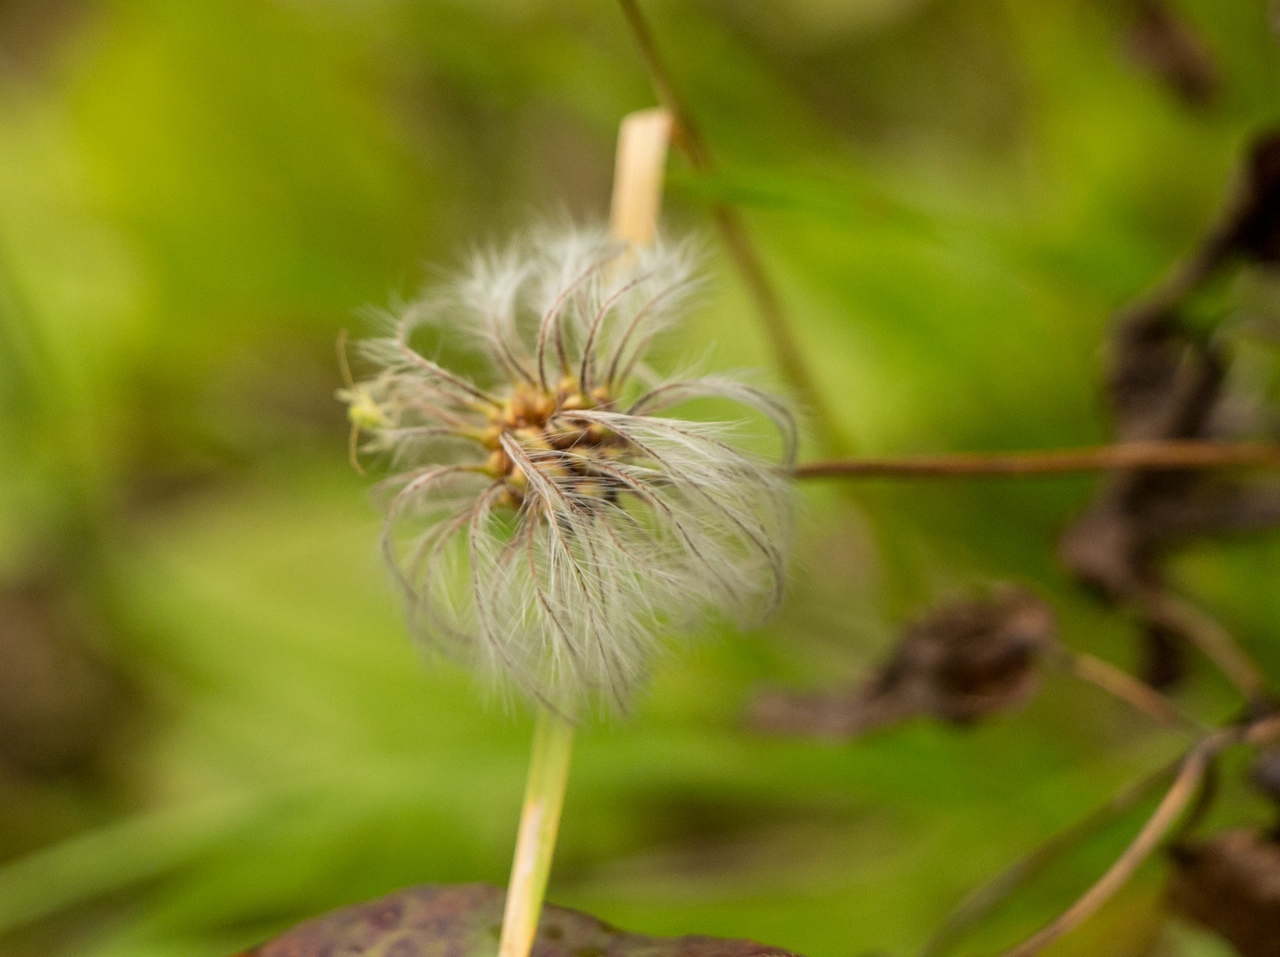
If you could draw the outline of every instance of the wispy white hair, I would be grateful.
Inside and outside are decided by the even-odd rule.
[[[791,514],[788,474],[795,447],[794,423],[782,402],[730,375],[661,380],[643,362],[653,338],[681,316],[695,282],[688,245],[628,246],[592,229],[536,234],[504,251],[477,256],[467,274],[387,316],[388,335],[363,343],[363,354],[381,368],[377,375],[346,394],[371,437],[364,448],[388,453],[394,466],[383,543],[418,637],[503,687],[515,688],[571,716],[591,701],[622,710],[664,641],[709,612],[746,626],[766,617],[782,597]],[[422,326],[463,333],[479,346],[484,374],[464,377],[423,356],[412,340]],[[684,403],[701,398],[728,400],[754,411],[737,422],[690,421],[667,414]],[[768,424],[780,440],[777,463],[744,448],[752,424]]]

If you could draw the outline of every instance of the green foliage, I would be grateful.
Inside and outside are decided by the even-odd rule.
[[[93,775],[36,784],[15,829],[56,817],[64,839],[0,869],[0,932],[12,931],[6,954],[223,956],[319,911],[419,882],[506,881],[527,754],[528,719],[483,701],[457,669],[415,655],[375,552],[377,517],[363,482],[347,472],[333,341],[361,305],[412,292],[431,270],[538,214],[605,212],[616,121],[652,101],[618,12],[609,3],[227,0],[217,3],[104,0],[71,5],[0,79],[0,571],[55,564],[104,624],[97,647],[129,678],[133,715]],[[1126,56],[1123,6],[1085,0],[731,4],[652,3],[656,34],[723,164],[714,176],[673,168],[668,209],[672,227],[706,231],[715,281],[677,347],[730,367],[770,361],[742,288],[712,242],[704,208],[714,198],[742,205],[825,390],[862,452],[1075,446],[1104,438],[1097,355],[1108,316],[1153,281],[1211,220],[1248,134],[1280,118],[1280,53],[1262,0],[1190,0],[1176,5],[1206,39],[1223,76],[1216,103],[1192,109]],[[1183,744],[1060,675],[1026,711],[963,732],[917,723],[847,747],[760,739],[741,727],[742,702],[761,681],[820,686],[859,676],[918,605],[995,577],[1026,581],[1057,608],[1067,644],[1132,665],[1133,629],[1069,585],[1052,558],[1053,535],[1091,490],[1088,478],[884,484],[812,489],[791,602],[775,624],[756,635],[711,635],[691,659],[665,662],[631,721],[581,731],[549,898],[638,932],[751,937],[817,957],[915,949],[963,892]],[[1271,674],[1280,673],[1275,588],[1280,546],[1274,535],[1185,555],[1176,572],[1188,592],[1222,615]],[[1024,892],[963,951],[983,954],[1040,925],[1095,876],[1132,831],[1134,818],[1116,826]],[[1155,867],[1061,953],[1134,953],[1157,933]],[[1199,667],[1184,695],[1215,720],[1234,707],[1228,691]],[[4,15],[40,22],[54,5],[29,0]],[[1216,952],[1182,934],[1186,954]],[[1253,810],[1239,794],[1224,815]]]

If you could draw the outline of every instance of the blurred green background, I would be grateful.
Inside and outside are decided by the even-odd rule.
[[[334,342],[366,303],[384,304],[508,231],[549,216],[604,216],[618,119],[653,98],[616,6],[595,0],[5,0],[0,12],[0,951],[7,956],[221,957],[320,911],[420,881],[506,881],[532,722],[486,704],[463,673],[414,653],[375,551],[379,515],[347,460]],[[645,6],[671,66],[722,163],[714,176],[671,165],[667,224],[707,236],[713,284],[672,349],[707,353],[722,367],[771,364],[741,283],[716,250],[705,207],[716,199],[741,205],[839,419],[864,453],[1041,448],[1105,441],[1099,355],[1109,315],[1157,278],[1212,220],[1248,136],[1280,119],[1278,13],[1260,0],[1179,0],[1168,7],[1212,57],[1204,90],[1178,88],[1135,38],[1138,4],[1113,0],[658,0]],[[810,486],[790,602],[773,626],[752,635],[708,635],[690,655],[665,661],[631,719],[582,731],[549,898],[635,931],[752,937],[815,957],[912,953],[967,889],[1186,744],[1067,677],[1053,677],[1028,709],[963,731],[920,721],[849,746],[761,739],[742,729],[742,705],[762,682],[817,688],[856,680],[922,605],[997,578],[1027,583],[1060,612],[1064,642],[1133,668],[1135,628],[1072,587],[1053,558],[1054,533],[1089,497],[1090,477],[863,484],[852,499],[833,486]],[[1280,675],[1280,537],[1257,536],[1185,552],[1173,573],[1275,675]],[[1221,944],[1160,917],[1160,864],[1156,864],[1055,954],[1224,954]],[[960,949],[989,954],[1039,926],[1083,888],[1133,832],[1136,816],[1101,835],[1024,891]],[[1181,694],[1202,715],[1219,720],[1236,706],[1222,682],[1199,666]],[[1242,786],[1230,784],[1215,820],[1261,820],[1262,808]]]

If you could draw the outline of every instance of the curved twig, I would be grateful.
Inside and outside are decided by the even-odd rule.
[[[1009,898],[1012,893],[1036,876],[1065,853],[1130,811],[1175,775],[1182,762],[1180,758],[1122,789],[1105,802],[1016,861],[999,874],[967,894],[922,948],[919,957],[940,957],[954,946],[972,928],[978,924]]]
[[[1075,676],[1096,686],[1127,703],[1163,724],[1200,734],[1206,730],[1203,726],[1176,707],[1169,699],[1154,688],[1125,671],[1094,655],[1061,649],[1060,658],[1064,666]]]
[[[1137,596],[1135,600],[1138,609],[1150,620],[1186,638],[1217,666],[1249,702],[1262,701],[1267,695],[1267,680],[1260,669],[1221,624],[1189,602],[1166,590],[1160,590]]]
[[[1243,732],[1240,728],[1229,728],[1217,732],[1201,740],[1182,761],[1172,784],[1138,834],[1102,876],[1071,906],[1048,925],[1026,940],[1003,953],[1000,957],[1029,957],[1077,927],[1091,916],[1123,886],[1154,850],[1196,794],[1201,780],[1213,756],[1225,747],[1240,740]]]

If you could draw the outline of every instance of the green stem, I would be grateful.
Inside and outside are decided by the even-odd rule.
[[[573,726],[560,716],[546,708],[539,708],[516,849],[508,890],[498,957],[529,957],[543,903],[563,802],[573,740]]]

